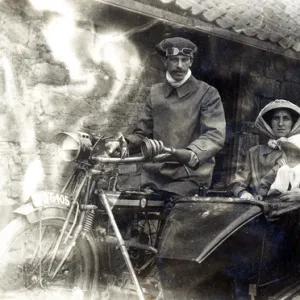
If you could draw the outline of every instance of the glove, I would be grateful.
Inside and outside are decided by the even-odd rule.
[[[120,144],[118,140],[111,140],[105,143],[105,148],[108,154],[111,155],[117,150],[120,148]]]
[[[188,164],[191,159],[192,155],[191,151],[186,149],[176,149],[173,154],[177,161],[186,165]]]
[[[166,153],[161,154],[157,155],[153,158],[153,162],[160,163],[158,162],[174,161],[174,158],[172,154]]]
[[[122,133],[118,133],[117,137],[115,140],[111,140],[105,143],[105,147],[109,155],[113,155],[118,151],[120,151],[120,157],[123,158],[129,155],[128,146],[128,144],[125,139]]]
[[[254,200],[254,196],[250,193],[246,191],[242,192],[242,194],[240,195],[240,199],[249,200]]]

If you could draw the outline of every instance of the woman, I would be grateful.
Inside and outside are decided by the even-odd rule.
[[[274,167],[278,159],[282,158],[282,152],[278,147],[276,140],[282,137],[288,137],[300,133],[300,108],[289,101],[280,99],[282,100],[275,100],[264,107],[259,114],[255,122],[255,126],[264,134],[270,138],[268,145],[259,145],[250,149],[247,155],[243,166],[235,175],[235,177],[231,184],[234,195],[242,199],[252,200],[259,195],[259,191],[261,179]],[[300,189],[299,189],[283,193],[280,198],[283,200],[293,200],[300,196]]]

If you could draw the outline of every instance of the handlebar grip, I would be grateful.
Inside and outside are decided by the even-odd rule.
[[[176,151],[176,149],[167,147],[164,146],[162,141],[157,141],[159,140],[145,138],[142,142],[141,147],[141,151],[143,155],[138,157],[116,158],[106,157],[100,156],[96,156],[92,158],[94,160],[101,163],[136,163],[140,162],[151,161],[152,160],[157,162],[162,161],[164,161],[164,157],[168,161]]]
[[[141,151],[144,156],[148,158],[153,158],[158,155],[163,153],[167,153],[174,154],[176,150],[173,148],[165,147],[162,141],[159,140],[144,138],[141,145]]]

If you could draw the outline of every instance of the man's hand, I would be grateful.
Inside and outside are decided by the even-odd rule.
[[[278,198],[282,201],[300,201],[300,188],[296,188],[298,189],[295,189],[282,193],[280,197]]]
[[[163,154],[156,155],[153,159],[153,162],[159,163],[162,162],[171,161],[173,160],[174,162],[174,158],[172,154],[167,153],[163,153]]]
[[[122,133],[118,133],[118,135],[116,139],[115,140],[111,140],[105,143],[105,147],[109,155],[113,155],[115,153],[119,150],[120,152],[120,157],[122,158],[128,156],[128,146],[126,141]]]
[[[242,193],[239,198],[241,199],[248,200],[255,200],[253,195],[250,193],[246,191],[242,192]]]
[[[183,164],[188,165],[192,157],[192,151],[187,149],[176,149],[173,154],[177,161]]]
[[[112,140],[110,141],[109,141],[105,143],[105,147],[109,155],[111,155],[116,152],[116,151],[120,149],[120,142],[117,140]]]

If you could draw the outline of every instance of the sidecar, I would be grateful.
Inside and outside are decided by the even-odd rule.
[[[212,299],[216,300],[237,299],[300,299],[300,275],[299,270],[300,264],[299,245],[299,203],[283,203],[272,198],[268,202],[256,201],[243,201],[239,199],[220,197],[194,197],[180,200],[174,207],[167,219],[158,252],[157,266],[166,300],[173,299],[201,300]]]

